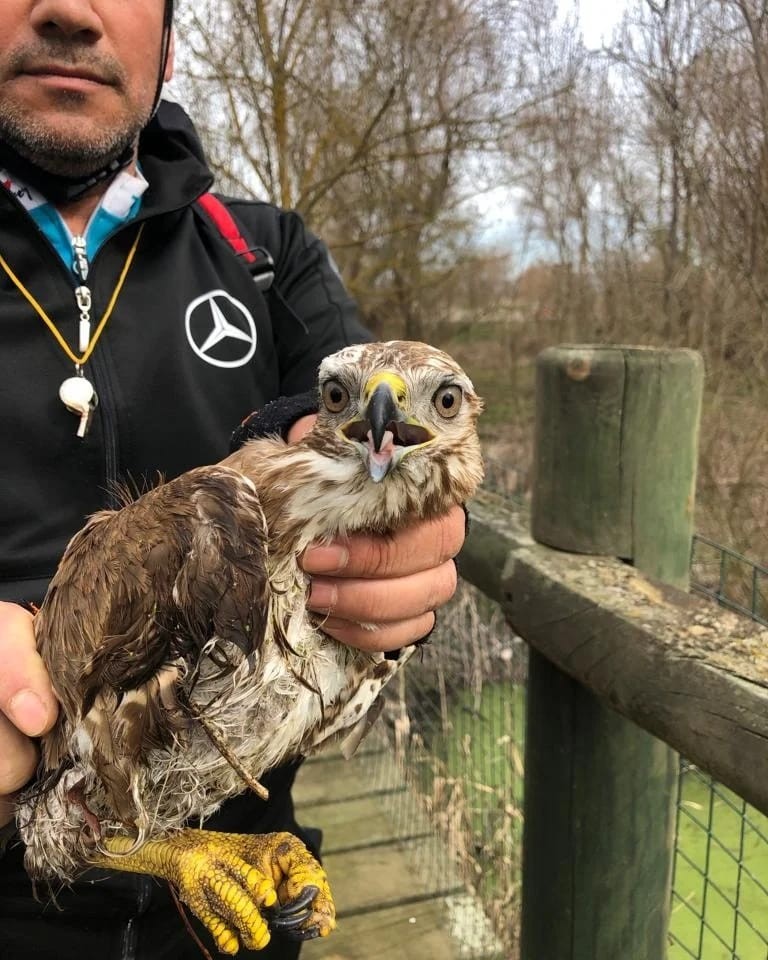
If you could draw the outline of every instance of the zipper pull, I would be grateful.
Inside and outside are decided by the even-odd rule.
[[[87,245],[85,237],[81,235],[73,236],[72,245],[74,258],[73,260],[72,269],[82,284],[86,284],[89,270],[89,265],[87,255]]]
[[[81,235],[73,236],[72,244],[73,252],[73,260],[72,269],[81,284],[75,288],[75,297],[80,314],[79,325],[79,350],[81,354],[85,353],[89,347],[91,336],[91,291],[86,285],[89,269],[89,264],[87,254],[87,243],[85,237]]]
[[[78,307],[80,309],[79,330],[79,350],[81,354],[85,353],[90,343],[91,335],[91,293],[88,287],[84,286],[78,286],[75,290],[75,296]]]

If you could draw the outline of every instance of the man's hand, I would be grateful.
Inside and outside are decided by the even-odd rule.
[[[34,774],[37,761],[37,749],[31,737],[39,736],[51,729],[56,719],[58,708],[48,675],[36,649],[32,615],[16,604],[0,602],[0,827],[12,820],[14,796]]]
[[[456,569],[452,560],[463,545],[465,530],[465,513],[457,506],[442,518],[415,523],[390,537],[358,534],[328,546],[311,547],[305,552],[301,566],[311,577],[310,610],[325,615],[323,630],[341,642],[369,651],[388,651],[398,649],[425,637],[434,626],[436,609],[451,599],[456,587]],[[360,623],[374,624],[376,629],[363,628]]]

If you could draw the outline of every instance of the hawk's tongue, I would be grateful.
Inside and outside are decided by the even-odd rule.
[[[371,432],[368,433],[368,463],[369,475],[374,482],[380,482],[387,474],[391,467],[395,449],[393,433],[388,430],[384,432],[379,451],[375,450]]]

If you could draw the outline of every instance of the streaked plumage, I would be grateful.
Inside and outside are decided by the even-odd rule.
[[[314,429],[300,444],[288,445],[276,438],[251,441],[221,464],[196,469],[147,493],[119,511],[98,513],[71,542],[35,622],[39,646],[63,708],[54,731],[43,740],[40,778],[21,803],[18,819],[32,876],[71,879],[81,871],[103,838],[126,833],[141,842],[210,815],[226,799],[244,790],[238,763],[254,778],[289,757],[309,754],[330,737],[361,724],[384,683],[407,658],[409,650],[397,662],[354,650],[328,638],[305,608],[307,581],[297,561],[308,544],[357,531],[393,532],[413,519],[435,516],[471,497],[483,474],[475,422],[482,406],[466,376],[449,356],[423,344],[396,342],[349,347],[324,361],[320,370],[320,416]],[[376,445],[365,435],[378,430],[368,417],[381,419]]]

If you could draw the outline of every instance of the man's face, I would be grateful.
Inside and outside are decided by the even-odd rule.
[[[150,116],[157,84],[161,51],[164,0],[0,0],[2,25],[0,29],[0,138],[48,172],[81,177],[102,167],[133,143]],[[170,59],[165,78],[171,77]]]

